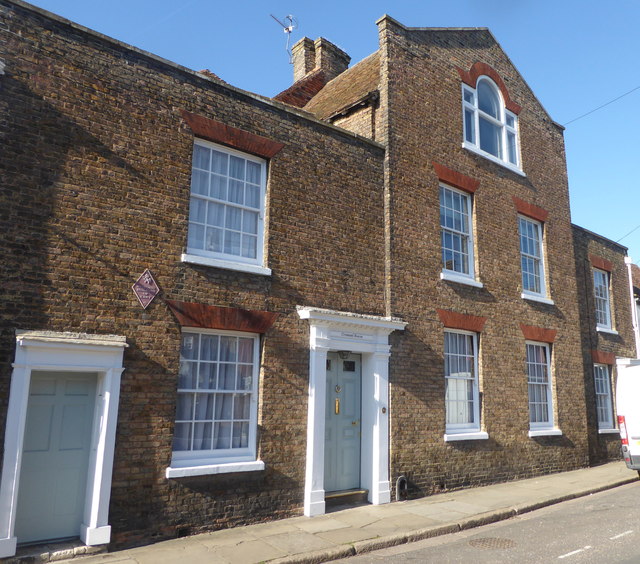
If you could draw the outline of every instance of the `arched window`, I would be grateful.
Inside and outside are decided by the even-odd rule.
[[[482,75],[477,81],[475,90],[463,83],[463,100],[464,146],[489,157],[520,169],[518,143],[517,116],[506,108],[500,91],[492,79]]]

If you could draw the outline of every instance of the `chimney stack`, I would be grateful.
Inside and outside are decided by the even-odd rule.
[[[328,82],[340,74],[347,69],[351,58],[341,49],[326,39],[321,37],[313,41],[309,37],[305,37],[295,43],[292,49],[294,83],[306,76],[311,72],[321,69],[325,72],[325,81]]]

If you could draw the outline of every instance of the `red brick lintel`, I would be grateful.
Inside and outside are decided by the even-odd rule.
[[[432,163],[439,180],[447,184],[473,194],[478,188],[480,184],[480,181],[453,170],[445,166],[435,162]]]
[[[441,321],[445,327],[455,329],[465,330],[478,333],[481,332],[488,317],[484,317],[462,314],[446,310],[436,309],[436,311]]]
[[[273,325],[279,314],[271,312],[205,305],[205,304],[166,300],[167,304],[177,319],[181,326],[185,327],[230,330],[259,333],[264,333]]]
[[[613,268],[612,262],[605,259],[596,255],[590,254],[588,256],[589,260],[593,267],[602,270],[609,272],[612,272]]]
[[[610,365],[614,365],[616,362],[616,357],[615,353],[607,352],[596,350],[592,350],[591,353],[593,362],[596,363]]]
[[[541,222],[545,222],[548,216],[548,211],[542,208],[529,203],[514,196],[512,198],[517,210],[519,214],[525,215]]]
[[[189,112],[185,110],[181,110],[181,115],[188,125],[196,137],[223,144],[239,150],[265,158],[271,158],[277,154],[284,146],[284,144],[246,131],[229,126],[217,121],[198,115]]]
[[[522,324],[519,325],[526,340],[550,343],[553,343],[556,337],[557,331],[553,329],[546,329],[534,326],[530,326]]]
[[[472,88],[476,88],[478,78],[483,75],[491,78],[501,91],[507,109],[517,115],[521,112],[522,107],[511,99],[505,84],[498,72],[489,65],[482,62],[476,62],[471,67],[469,71],[456,67],[459,74],[463,82]]]

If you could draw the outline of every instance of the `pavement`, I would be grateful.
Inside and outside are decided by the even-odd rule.
[[[486,486],[442,493],[419,499],[394,502],[380,506],[364,505],[335,511],[311,518],[299,517],[211,532],[116,552],[77,556],[72,560],[66,559],[63,551],[43,553],[40,559],[11,559],[24,562],[56,561],[77,564],[246,564],[269,562],[274,564],[313,563],[325,562],[436,536],[452,533],[506,519],[553,504],[598,492],[638,480],[638,473],[627,469],[622,460],[590,468]]]

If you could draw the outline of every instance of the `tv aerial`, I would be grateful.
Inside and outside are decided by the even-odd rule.
[[[289,63],[292,64],[293,62],[292,55],[290,47],[291,33],[298,27],[298,23],[293,15],[288,15],[283,18],[284,21],[282,21],[277,18],[272,14],[269,15],[282,27],[284,32],[287,36],[286,46],[285,49],[289,56]]]

